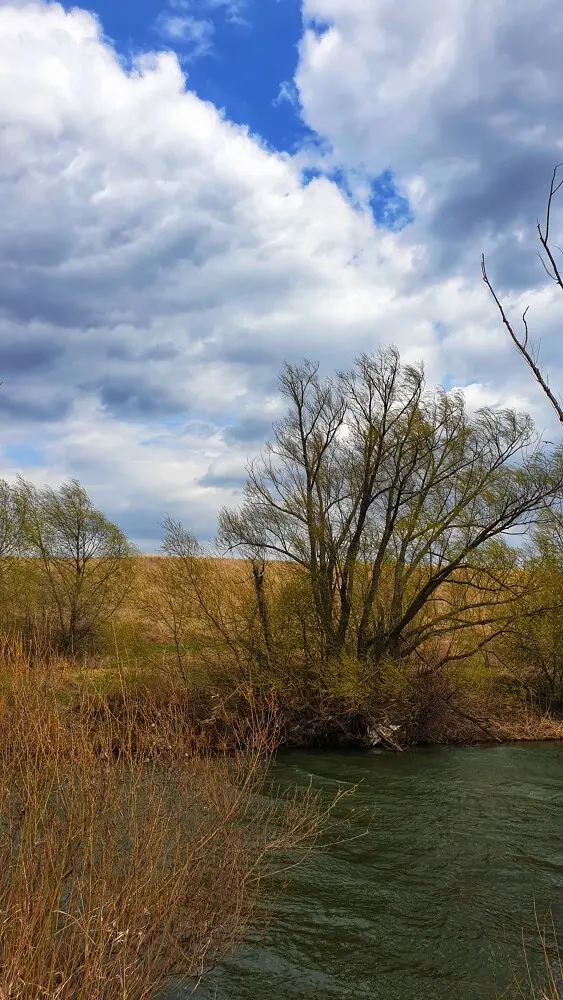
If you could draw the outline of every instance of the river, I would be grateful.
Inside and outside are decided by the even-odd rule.
[[[563,941],[563,744],[530,744],[486,747],[429,748],[398,754],[291,753],[280,757],[275,766],[275,779],[283,786],[311,781],[329,795],[341,784],[359,786],[354,796],[340,800],[334,824],[342,839],[284,877],[289,885],[276,903],[272,921],[266,932],[250,941],[218,969],[207,984],[197,991],[198,1000],[399,1000],[492,1000],[505,994],[512,977],[525,978],[522,933],[533,971],[540,962],[533,909],[541,916],[551,907]],[[374,814],[366,835],[366,812]],[[531,998],[529,987],[522,994]]]

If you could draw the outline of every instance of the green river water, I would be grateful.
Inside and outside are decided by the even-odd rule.
[[[398,754],[290,753],[278,759],[274,777],[283,786],[310,782],[330,795],[341,784],[360,784],[354,796],[340,801],[335,821],[345,839],[287,875],[290,884],[276,903],[271,926],[222,965],[196,994],[199,1000],[435,1000],[489,1000],[506,995],[512,976],[525,977],[522,935],[534,970],[539,961],[533,906],[541,916],[551,908],[563,942],[563,744],[534,744],[470,748],[433,748]],[[374,815],[368,835],[351,841],[349,837],[366,829],[366,809]]]

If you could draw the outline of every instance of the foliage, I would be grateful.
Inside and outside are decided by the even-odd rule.
[[[493,648],[494,654],[511,672],[524,689],[545,708],[557,711],[563,710],[563,546],[563,517],[558,511],[547,510],[532,534],[523,573],[527,575],[527,586],[522,589],[520,597],[512,611],[512,616],[501,632]]]
[[[55,616],[57,641],[64,652],[74,655],[82,651],[101,625],[111,619],[124,600],[132,583],[134,549],[120,530],[95,508],[83,487],[75,480],[65,483],[57,490],[47,487],[41,490],[20,479],[16,494],[22,518],[22,537],[26,556],[36,561],[39,574],[38,584],[44,599]]]
[[[18,492],[6,480],[0,480],[0,561],[1,567],[0,572],[3,577],[10,565],[9,560],[13,559],[20,553],[22,545],[22,531],[23,525],[22,514]]]

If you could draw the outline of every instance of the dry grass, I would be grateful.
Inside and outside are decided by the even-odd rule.
[[[245,731],[245,750],[236,754],[207,754],[179,723],[178,704],[158,714],[134,712],[124,686],[119,719],[101,696],[92,712],[92,700],[72,707],[63,705],[57,678],[4,651],[0,708],[0,1000],[145,1000],[173,975],[200,976],[216,957],[233,946],[259,911],[270,858],[283,849],[310,851],[318,829],[318,803],[309,792],[282,801],[258,795],[264,784],[275,735],[263,717],[255,717],[253,732]]]
[[[540,741],[563,740],[563,721],[525,703],[521,707],[519,711],[514,713],[510,719],[496,719],[492,720],[496,732],[502,741]]]
[[[534,1000],[563,1000],[563,957],[560,952],[555,925],[551,911],[541,922],[536,911],[535,918],[541,960],[542,972],[533,970],[526,947],[524,951],[526,970],[526,980],[524,984],[517,983],[517,996]]]

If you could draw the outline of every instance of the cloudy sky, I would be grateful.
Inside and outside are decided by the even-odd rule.
[[[159,524],[168,512],[204,538],[213,536],[219,506],[236,502],[247,459],[258,451],[280,409],[275,377],[284,359],[317,358],[325,371],[348,365],[357,352],[394,342],[408,360],[424,359],[430,383],[465,387],[470,405],[514,405],[532,412],[541,431],[555,433],[552,416],[507,341],[480,277],[480,253],[486,250],[492,276],[516,316],[529,303],[531,324],[553,386],[563,386],[562,308],[535,255],[534,229],[553,167],[563,156],[563,4],[556,0],[270,0],[95,0],[89,9],[64,4],[0,0],[0,354],[1,474],[57,484],[72,475],[82,480],[96,502],[148,551],[158,548]]]

